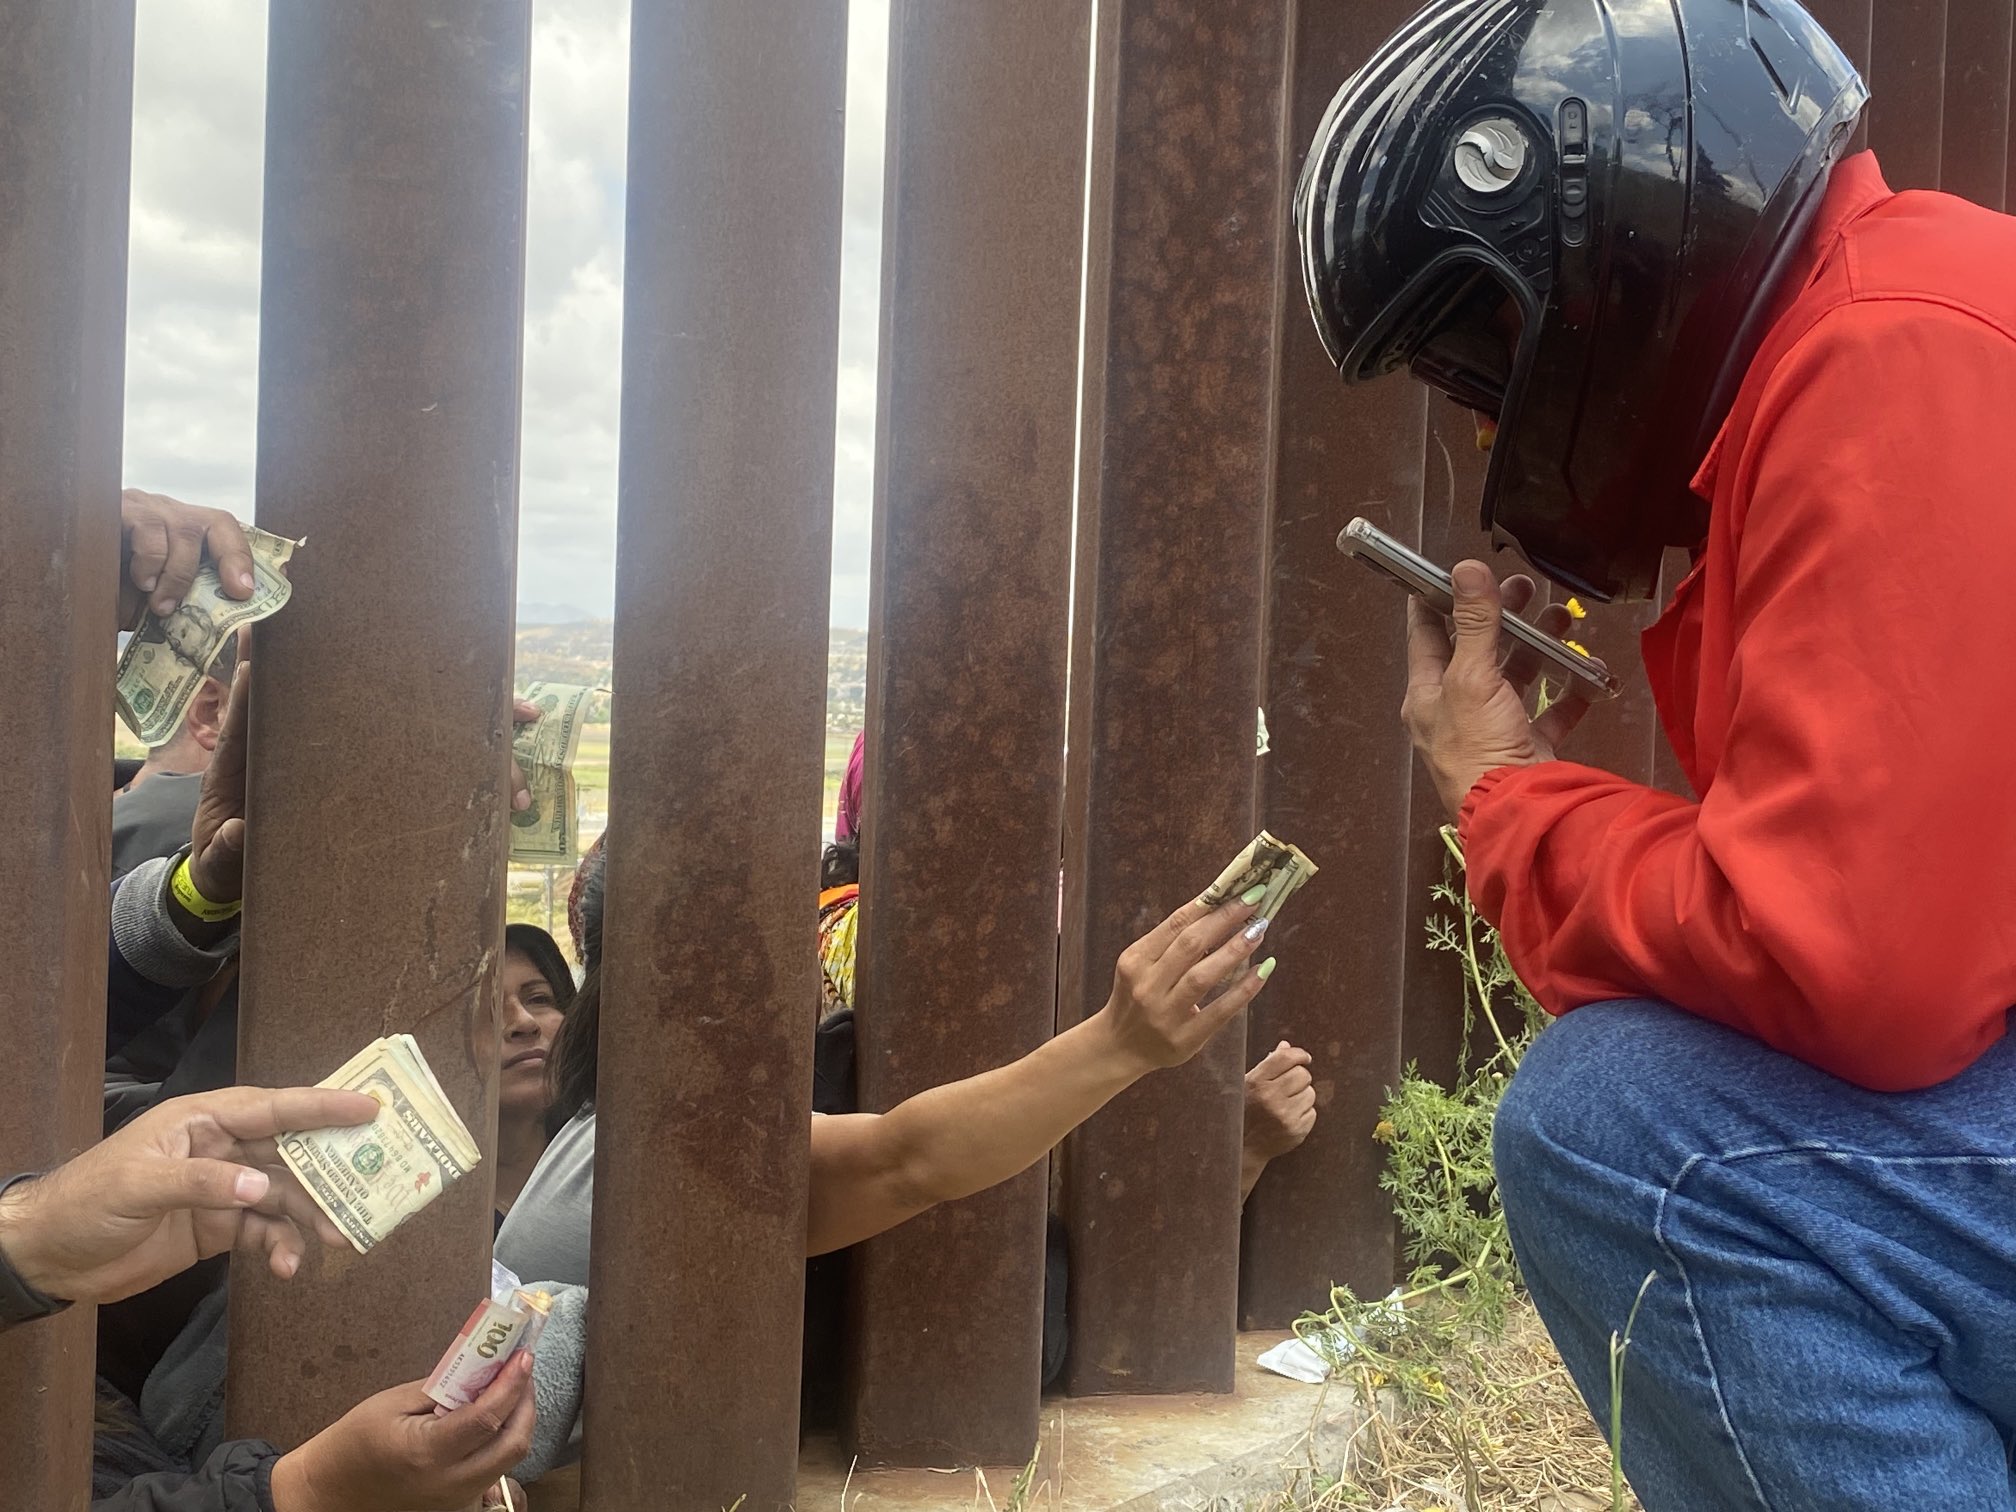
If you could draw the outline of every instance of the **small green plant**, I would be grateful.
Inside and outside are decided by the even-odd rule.
[[[1464,983],[1462,1050],[1454,1084],[1443,1088],[1410,1064],[1390,1096],[1374,1133],[1389,1149],[1381,1184],[1392,1197],[1414,1273],[1396,1298],[1365,1300],[1338,1286],[1325,1313],[1304,1315],[1296,1331],[1338,1369],[1347,1361],[1369,1368],[1374,1386],[1395,1389],[1408,1406],[1441,1400],[1444,1390],[1439,1362],[1465,1339],[1496,1335],[1519,1283],[1492,1166],[1491,1131],[1498,1102],[1546,1016],[1515,974],[1492,927],[1475,910],[1461,884],[1462,851],[1453,827],[1441,833],[1449,854],[1444,879],[1432,890],[1435,902],[1448,910],[1427,920],[1429,947],[1461,957]]]

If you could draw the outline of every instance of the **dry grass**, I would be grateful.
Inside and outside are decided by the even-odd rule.
[[[1345,1479],[1333,1484],[1306,1470],[1276,1496],[1210,1512],[1478,1512],[1612,1512],[1610,1451],[1530,1305],[1522,1301],[1512,1308],[1502,1337],[1451,1356],[1442,1367],[1443,1400],[1436,1405],[1402,1413],[1390,1400],[1367,1424]],[[1619,1508],[1637,1512],[1640,1504],[1625,1490]],[[1377,1391],[1378,1379],[1360,1377],[1356,1389]]]

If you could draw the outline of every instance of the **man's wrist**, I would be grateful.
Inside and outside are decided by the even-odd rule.
[[[271,1493],[274,1512],[322,1512],[307,1465],[307,1455],[313,1440],[307,1444],[286,1453],[274,1464],[271,1476]]]
[[[34,1220],[41,1177],[30,1175],[15,1178],[0,1187],[0,1290],[6,1293],[4,1306],[10,1322],[48,1315],[70,1304],[58,1295],[63,1281],[46,1263],[35,1240],[39,1224]]]
[[[192,856],[185,853],[172,863],[162,886],[163,908],[169,921],[184,940],[202,951],[215,947],[238,928],[239,907],[210,900],[204,893]],[[222,907],[230,907],[230,912],[221,917],[214,916]]]

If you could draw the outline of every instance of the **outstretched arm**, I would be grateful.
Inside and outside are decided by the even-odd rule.
[[[886,1114],[819,1117],[813,1121],[808,1255],[843,1248],[902,1223],[931,1206],[984,1190],[1026,1170],[1112,1097],[1154,1069],[1186,1062],[1259,993],[1273,964],[1248,965],[1265,932],[1248,930],[1254,907],[1239,902],[1212,911],[1193,901],[1122,954],[1109,1000],[1101,1011],[1008,1066],[916,1095]]]

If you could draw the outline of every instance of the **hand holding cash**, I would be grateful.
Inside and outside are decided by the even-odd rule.
[[[355,1128],[311,1130],[285,1134],[279,1141],[279,1154],[316,1203],[360,1254],[367,1252],[481,1161],[480,1150],[411,1036],[402,1034],[375,1041],[318,1085],[365,1093],[380,1105],[378,1118]]]
[[[276,614],[288,601],[293,589],[284,569],[299,544],[255,528],[246,529],[240,539],[248,543],[253,587],[242,601],[227,592],[220,576],[221,563],[206,559],[194,570],[184,597],[156,599],[176,606],[166,615],[150,611],[128,641],[118,664],[116,691],[120,717],[138,741],[152,748],[172,738],[222,648],[241,629]]]
[[[516,705],[513,755],[514,791],[510,859],[519,864],[538,866],[572,866],[578,862],[578,804],[573,768],[589,701],[596,690],[592,687],[534,682]]]
[[[1138,1067],[1175,1066],[1188,1060],[1257,996],[1274,970],[1274,958],[1252,963],[1275,912],[1316,868],[1300,851],[1264,834],[1247,847],[1202,896],[1185,905],[1120,955],[1113,990],[1100,1016]]]
[[[1199,903],[1214,909],[1236,898],[1242,898],[1256,887],[1264,889],[1258,900],[1255,917],[1272,923],[1288,899],[1320,869],[1296,846],[1282,842],[1263,830],[1200,896]]]

